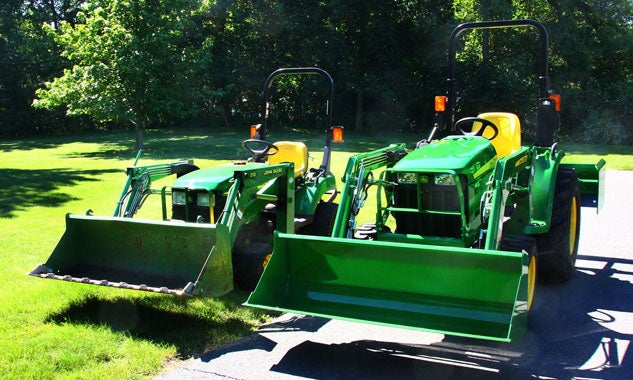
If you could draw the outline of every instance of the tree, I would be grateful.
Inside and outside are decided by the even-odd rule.
[[[57,25],[63,20],[71,22],[74,18],[74,9],[79,0],[34,0],[30,1],[20,0],[8,0],[0,3],[0,134],[6,135],[29,134],[53,127],[63,119],[63,113],[55,111],[34,110],[31,106],[35,91],[45,79],[61,72],[63,65],[59,50],[51,36],[41,30],[42,23]],[[49,12],[51,8],[56,12]]]
[[[357,0],[328,2],[309,0],[283,1],[283,28],[278,40],[280,51],[293,53],[287,60],[296,64],[315,64],[327,69],[337,80],[337,97],[335,115],[358,131],[365,129],[384,130],[397,130],[423,124],[433,113],[428,106],[432,104],[433,94],[444,85],[444,79],[436,77],[439,68],[445,68],[445,53],[444,42],[447,21],[451,18],[451,5],[428,1],[365,2]]]
[[[543,15],[550,23],[550,32],[553,48],[553,72],[563,96],[563,116],[568,125],[575,127],[576,139],[585,142],[607,144],[633,144],[633,68],[630,58],[633,54],[633,3],[629,1],[608,1],[582,2],[567,0],[548,0],[549,12]]]
[[[201,95],[199,86],[193,85],[199,77],[199,52],[187,44],[188,32],[191,28],[191,15],[197,10],[198,2],[186,0],[106,0],[90,2],[77,16],[77,24],[62,22],[59,34],[54,28],[48,28],[63,49],[62,55],[73,63],[72,68],[65,69],[62,75],[38,90],[34,106],[42,108],[67,107],[68,115],[89,115],[101,123],[113,123],[132,124],[136,129],[136,147],[141,150],[143,143],[142,131],[153,123],[176,120],[183,120],[195,114],[194,105]]]

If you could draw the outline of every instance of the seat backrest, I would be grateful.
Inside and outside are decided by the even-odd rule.
[[[503,157],[517,151],[521,146],[521,133],[520,122],[518,116],[512,113],[500,112],[489,112],[479,114],[477,117],[488,120],[495,124],[499,130],[498,135],[493,139],[491,141],[497,153],[498,157]],[[493,134],[492,128],[488,127],[483,134],[484,137],[491,137]],[[473,132],[478,131],[481,127],[481,123],[473,123]]]
[[[302,176],[308,170],[308,150],[306,146],[303,142],[285,141],[281,141],[273,143],[279,148],[277,153],[268,157],[268,164],[276,164],[284,162],[290,162],[294,163],[294,172],[295,178]]]

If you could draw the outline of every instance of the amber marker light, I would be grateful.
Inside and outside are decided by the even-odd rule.
[[[343,127],[341,126],[335,126],[331,128],[332,134],[332,142],[343,142]]]
[[[255,137],[258,133],[258,129],[261,124],[256,124],[258,125],[251,125],[250,128],[250,139],[254,139],[257,137]]]
[[[560,112],[561,108],[561,95],[559,94],[550,94],[549,97],[550,99],[554,100],[555,104],[555,110],[559,112]]]
[[[436,112],[442,112],[446,111],[446,103],[448,98],[445,96],[435,96],[434,103],[434,108]]]

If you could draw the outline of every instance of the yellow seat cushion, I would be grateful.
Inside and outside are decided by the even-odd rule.
[[[499,157],[503,157],[515,152],[521,147],[521,133],[520,122],[518,116],[512,113],[502,112],[488,112],[479,114],[478,117],[490,121],[496,125],[499,131],[498,135],[493,139],[491,141]],[[489,126],[483,133],[483,137],[490,138],[493,134],[492,130]],[[481,123],[473,123],[473,132],[478,131],[481,127]]]
[[[277,153],[268,157],[268,164],[276,164],[284,162],[290,162],[294,163],[294,172],[295,178],[303,175],[308,170],[308,150],[306,146],[303,142],[283,141],[273,143],[279,148]]]

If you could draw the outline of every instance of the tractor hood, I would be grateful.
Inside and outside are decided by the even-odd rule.
[[[187,174],[177,179],[174,183],[172,187],[173,188],[204,189],[208,191],[220,189],[224,185],[233,179],[235,171],[257,168],[267,164],[261,163],[246,163],[242,161],[234,162],[233,163],[200,169]]]
[[[496,157],[496,152],[492,144],[487,139],[479,137],[453,136],[449,136],[441,140],[435,141],[427,145],[421,147],[411,152],[394,165],[391,171],[402,172],[434,172],[453,171],[459,174],[470,174],[476,177],[475,173],[488,171],[484,169],[495,163]]]

